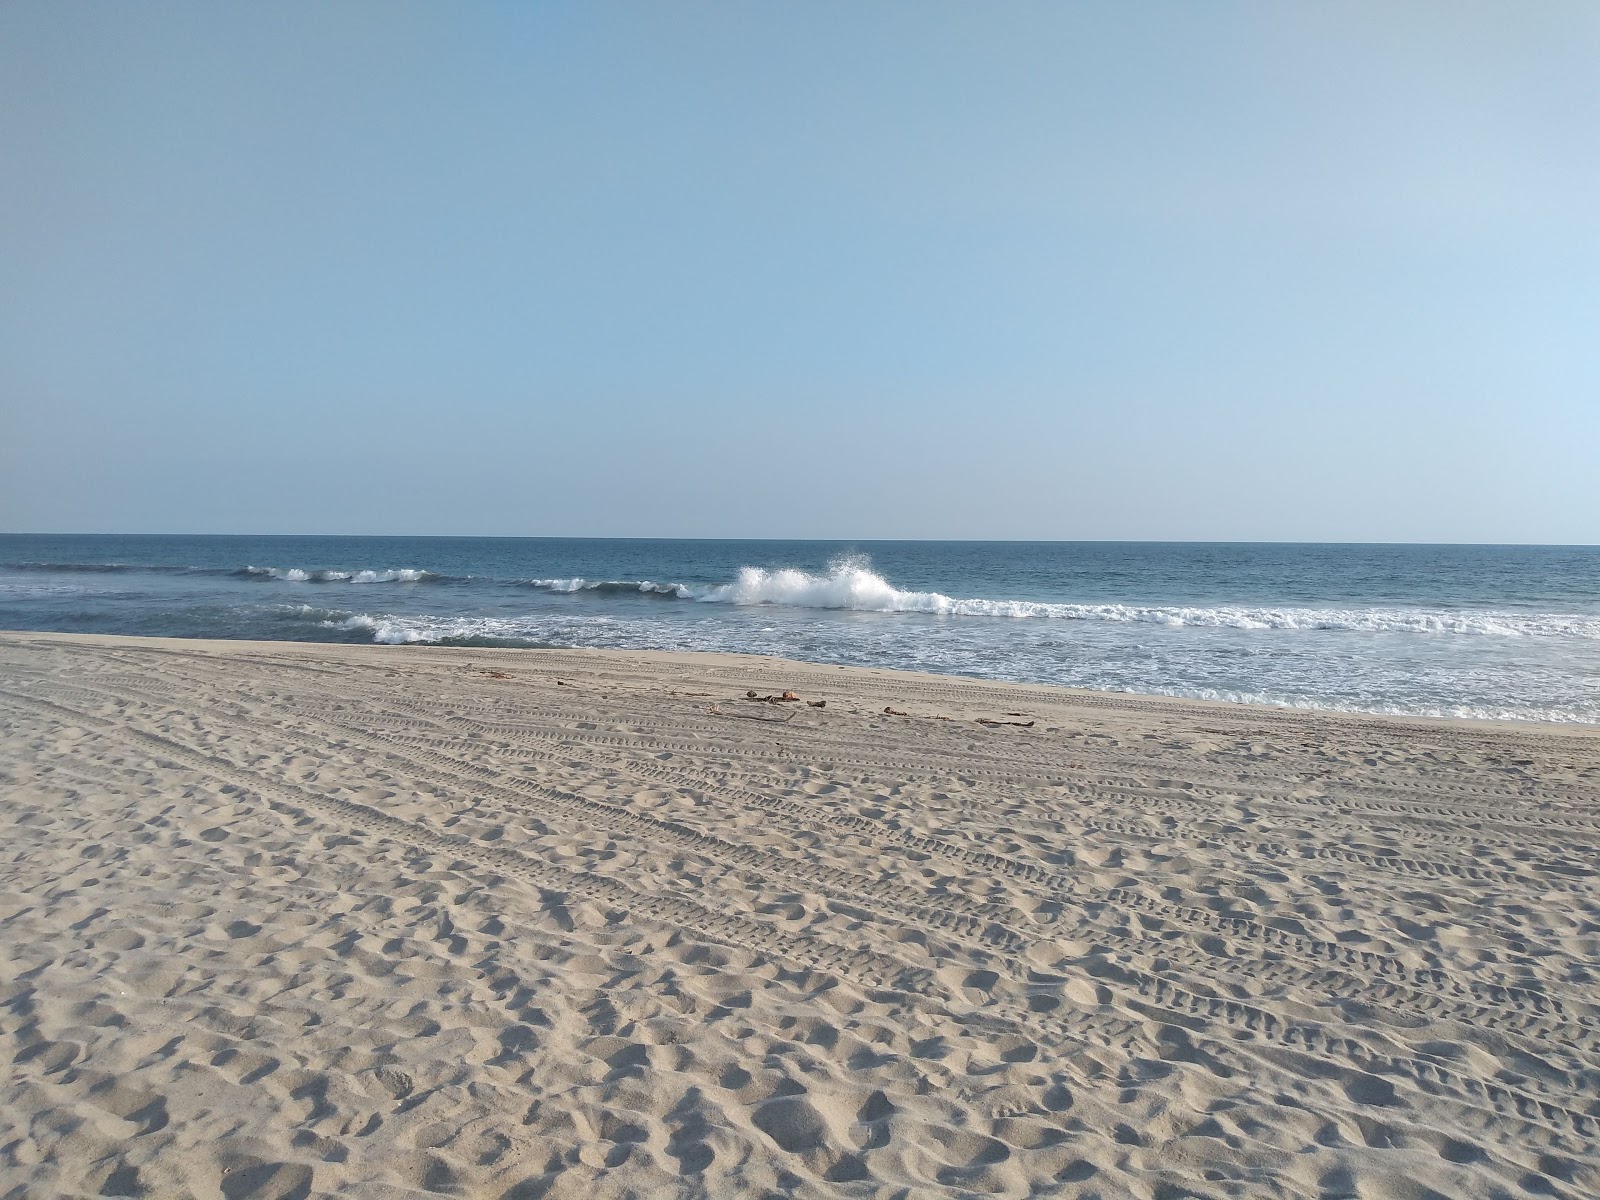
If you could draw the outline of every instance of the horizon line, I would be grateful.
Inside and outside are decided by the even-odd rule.
[[[1578,543],[1550,542],[1379,540],[1362,539],[1298,540],[1275,538],[1136,538],[1098,537],[1058,538],[996,537],[985,538],[846,536],[778,537],[649,535],[328,533],[278,532],[271,533],[115,532],[88,531],[62,532],[3,531],[0,537],[63,538],[93,537],[280,538],[364,538],[478,540],[613,541],[851,543],[1006,544],[1063,545],[1087,544],[1126,545],[1193,545],[1483,547],[1581,549],[1600,549],[1600,542]]]

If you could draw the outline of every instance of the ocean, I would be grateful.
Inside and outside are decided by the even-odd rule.
[[[724,541],[526,538],[0,535],[0,628],[204,638],[725,651],[1137,693],[1221,699],[1316,709],[1600,724],[1600,547],[1122,543]]]

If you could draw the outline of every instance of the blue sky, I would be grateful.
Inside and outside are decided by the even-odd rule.
[[[0,7],[0,528],[12,531],[340,532],[705,536],[1095,538],[1600,542],[1600,7],[1586,4],[945,4],[11,4]]]

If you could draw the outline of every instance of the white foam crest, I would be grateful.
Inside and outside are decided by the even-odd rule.
[[[392,569],[390,570],[364,570],[351,573],[346,577],[349,582],[356,583],[406,582],[419,582],[427,576],[427,572],[415,569]]]
[[[793,568],[742,567],[733,583],[700,589],[680,589],[679,593],[704,602],[1019,619],[1047,619],[1264,630],[1323,630],[1600,639],[1600,617],[1566,614],[1435,610],[1408,608],[1360,609],[1226,605],[1208,607],[1070,603],[976,598],[958,599],[936,592],[905,591],[894,587],[860,558],[833,563],[826,575],[817,575]]]
[[[941,594],[900,591],[872,570],[864,558],[848,558],[831,563],[827,575],[816,575],[794,568],[767,569],[756,567],[741,567],[734,582],[692,592],[693,598],[701,601],[751,605],[769,604],[797,607],[889,612],[947,612],[957,602]]]
[[[681,584],[663,584],[648,580],[590,580],[580,577],[564,578],[532,579],[518,581],[527,586],[559,594],[572,594],[588,591],[623,592],[635,591],[640,593],[673,596],[686,599],[693,598],[692,588]]]
[[[438,640],[429,631],[397,618],[375,617],[365,614],[359,614],[340,620],[329,620],[322,623],[326,626],[353,632],[370,632],[374,642],[382,644],[407,644]]]
[[[307,570],[299,568],[287,568],[247,566],[244,573],[249,576],[291,582],[342,582],[362,584],[397,582],[419,582],[439,578],[432,573],[419,569],[365,569],[352,571],[336,570]]]
[[[486,639],[535,645],[545,644],[538,628],[516,618],[466,617],[448,617],[417,615],[368,614],[362,613],[339,618],[332,617],[319,623],[325,628],[369,634],[376,644],[430,644],[451,641]]]
[[[580,577],[575,577],[564,579],[534,579],[526,581],[529,586],[557,593],[570,594],[583,590],[593,589],[599,585]]]
[[[1600,617],[1569,614],[1387,608],[1260,607],[1243,605],[1195,606],[1143,606],[1113,603],[1089,604],[977,598],[958,599],[936,592],[905,591],[894,587],[859,557],[832,563],[827,574],[819,575],[792,568],[741,568],[734,582],[702,589],[679,588],[677,593],[704,602],[884,612],[920,613],[943,616],[1062,620],[1258,630],[1313,630],[1600,639]]]

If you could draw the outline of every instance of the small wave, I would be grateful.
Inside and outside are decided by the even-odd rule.
[[[325,627],[353,632],[370,633],[374,642],[384,644],[403,644],[423,642],[434,640],[423,630],[398,618],[376,617],[365,614],[356,614],[342,618],[331,616],[322,622]]]
[[[242,568],[185,566],[159,564],[29,562],[0,563],[6,570],[35,573],[134,573],[171,575],[230,576],[239,578],[293,582],[343,582],[354,583],[433,582],[445,580],[452,577],[420,569],[355,569],[351,570],[286,568],[251,566]]]
[[[40,583],[22,583],[0,582],[0,600],[22,599],[24,600],[45,597],[77,596],[94,594],[103,590],[80,585]]]
[[[369,584],[374,583],[412,583],[441,581],[449,577],[418,569],[364,569],[347,571],[329,569],[309,570],[298,568],[248,566],[238,573],[243,578],[292,582]]]
[[[636,593],[683,599],[694,599],[694,592],[685,584],[662,584],[647,580],[630,581],[622,580],[609,580],[593,581],[578,577],[564,579],[531,579],[515,581],[524,586],[559,594],[573,594],[583,592],[607,594]]]
[[[177,575],[228,575],[236,573],[228,568],[216,568],[162,564],[86,563],[46,562],[28,561],[0,564],[0,568],[13,571],[49,573],[127,573]]]
[[[142,568],[132,565],[117,563],[60,563],[25,561],[4,564],[5,569],[16,571],[61,573],[119,573],[151,568]]]
[[[552,648],[554,644],[533,634],[515,622],[485,618],[427,618],[361,614],[332,618],[320,622],[323,627],[344,632],[369,635],[373,643],[393,645],[423,644],[469,646],[533,648]]]
[[[304,621],[330,627],[354,615],[350,610],[320,607],[308,604],[282,604],[265,606],[262,610],[274,619],[290,621]]]

